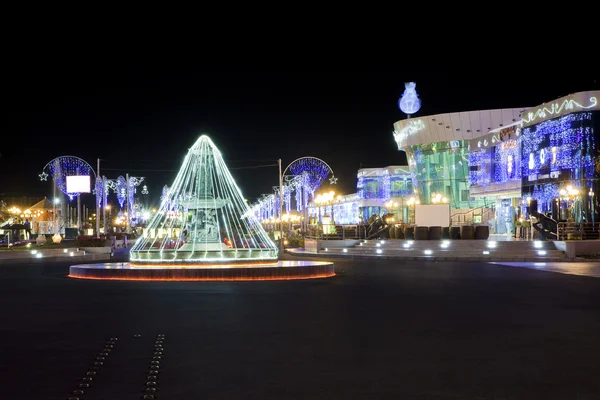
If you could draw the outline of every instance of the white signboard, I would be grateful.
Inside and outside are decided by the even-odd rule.
[[[90,187],[91,189],[90,180],[90,176],[84,176],[74,175],[72,176],[67,176],[66,179],[67,193],[91,193]]]
[[[450,204],[444,203],[446,204],[415,205],[415,222],[417,226],[433,226],[450,227]]]

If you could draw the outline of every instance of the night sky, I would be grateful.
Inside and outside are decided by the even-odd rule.
[[[361,167],[382,167],[407,163],[404,154],[398,151],[392,135],[394,122],[406,116],[396,107],[406,81],[416,81],[422,107],[417,115],[486,109],[534,106],[574,92],[599,88],[600,76],[583,72],[560,80],[550,75],[533,79],[526,75],[452,73],[440,71],[320,72],[212,72],[190,67],[153,67],[146,65],[132,66],[113,64],[96,66],[74,64],[41,69],[33,65],[14,66],[7,78],[7,126],[0,142],[0,196],[52,196],[51,182],[40,182],[38,175],[46,163],[58,156],[71,155],[82,158],[95,167],[97,158],[101,158],[101,171],[111,179],[128,172],[133,176],[145,176],[151,194],[158,196],[163,185],[171,184],[188,149],[202,133],[208,134],[220,150],[245,196],[251,202],[279,183],[277,166],[255,168],[261,165],[276,164],[281,157],[284,167],[297,158],[310,155],[325,160],[339,178],[336,190],[339,194],[355,193],[357,170]]]

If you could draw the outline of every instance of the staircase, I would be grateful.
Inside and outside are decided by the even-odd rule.
[[[413,259],[432,259],[438,261],[537,261],[541,262],[556,261],[569,261],[564,252],[557,250],[552,241],[501,241],[477,240],[420,240],[416,241],[406,240],[368,240],[347,248],[325,248],[320,250],[318,254],[355,258],[367,258],[371,257],[384,258]]]

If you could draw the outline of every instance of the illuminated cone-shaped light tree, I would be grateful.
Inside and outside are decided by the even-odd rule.
[[[190,149],[177,176],[162,200],[160,209],[151,219],[143,236],[137,240],[130,252],[132,265],[138,265],[165,263],[178,264],[229,263],[264,262],[277,259],[278,249],[249,208],[228,169],[219,151],[207,135],[202,135]]]

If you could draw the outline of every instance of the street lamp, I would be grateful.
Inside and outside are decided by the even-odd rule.
[[[410,213],[412,216],[413,223],[414,223],[414,219],[415,215],[414,216],[415,210],[415,206],[418,204],[420,204],[420,200],[417,198],[413,197],[410,197],[407,203],[407,204],[409,207],[409,212],[412,208],[412,212]],[[411,221],[410,214],[409,216],[409,222],[408,220],[409,224]]]
[[[323,227],[324,234],[331,233],[331,228],[330,226],[333,221],[333,205],[335,198],[335,191],[330,191],[330,192],[317,195],[317,197],[313,200],[318,207],[319,215],[320,217],[320,206],[323,205],[324,207],[324,213],[322,217],[321,216],[321,220]],[[332,209],[332,213],[331,217],[327,215],[327,205],[331,205]]]
[[[566,213],[567,221],[569,218],[569,201],[572,199],[576,199],[579,195],[579,190],[575,188],[574,189],[571,185],[567,185],[566,189],[561,189],[559,192],[560,196],[566,201]],[[572,212],[572,216],[574,220],[574,216],[574,212]],[[575,204],[573,202],[573,208]]]
[[[435,191],[432,195],[431,202],[434,204],[444,203],[448,203],[448,199],[440,193],[435,193]]]
[[[393,201],[391,198],[390,200],[385,203],[385,205],[386,209],[390,211],[394,215],[396,219],[399,219],[397,213],[398,215],[398,203]]]

